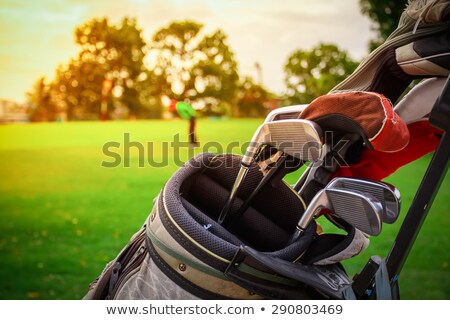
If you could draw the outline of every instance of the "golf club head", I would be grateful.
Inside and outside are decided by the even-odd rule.
[[[276,109],[270,112],[267,116],[264,122],[264,123],[269,122],[282,120],[291,119],[298,119],[301,113],[308,105],[309,104],[302,104],[300,105],[296,105],[279,108]]]
[[[328,185],[329,188],[352,190],[369,194],[375,197],[382,204],[383,208],[382,221],[386,223],[391,224],[395,222],[399,216],[401,205],[401,196],[399,191],[393,186],[387,183],[363,179],[346,177],[337,177],[331,181]]]
[[[380,234],[382,225],[381,221],[381,217],[383,213],[383,207],[380,201],[370,194],[351,190],[330,188],[325,188],[331,209],[337,216],[346,221],[357,229],[371,236],[376,236]]]
[[[367,234],[376,236],[380,233],[382,228],[381,217],[383,210],[381,203],[372,195],[344,189],[335,189],[327,187],[318,192],[311,201],[298,223],[296,230],[288,243],[289,244],[298,239],[311,222],[320,212],[324,208],[331,210],[336,215],[358,229]]]
[[[264,123],[257,129],[247,150],[242,160],[242,165],[249,166],[253,160],[256,153],[260,147],[264,144],[274,147],[291,156],[306,161],[316,161],[321,157],[323,144],[322,131],[318,125],[311,121],[300,119],[290,119]]]

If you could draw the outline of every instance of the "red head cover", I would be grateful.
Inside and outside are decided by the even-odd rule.
[[[382,152],[396,152],[406,147],[410,137],[408,128],[404,122],[394,111],[391,102],[381,94],[373,92],[354,91],[332,94],[328,94],[317,98],[308,105],[300,115],[301,118],[314,121],[320,120],[322,125],[327,126],[334,127],[345,120],[346,126],[341,125],[339,129],[344,131],[353,126],[360,128],[362,135],[369,147]]]

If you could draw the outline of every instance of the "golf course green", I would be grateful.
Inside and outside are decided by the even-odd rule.
[[[201,119],[198,124],[198,134],[201,146],[195,150],[169,142],[187,140],[187,123],[180,120],[14,124],[0,126],[0,299],[81,299],[86,292],[89,284],[99,275],[106,263],[114,257],[144,222],[153,205],[153,200],[169,177],[176,171],[180,164],[199,152],[227,152],[242,153],[242,145],[249,140],[262,119],[235,119],[231,120]],[[450,263],[449,241],[450,179],[447,175],[400,276],[400,291],[402,299],[450,299]],[[429,155],[401,169],[386,180],[400,189],[403,201],[400,219],[394,225],[384,225],[380,236],[372,237],[370,247],[360,255],[343,263],[351,276],[359,271],[372,254],[386,257],[431,158]],[[286,179],[293,184],[298,174],[294,172]]]

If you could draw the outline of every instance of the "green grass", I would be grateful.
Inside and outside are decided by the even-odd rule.
[[[173,141],[173,136],[178,133],[183,141],[186,137],[187,124],[182,121],[139,121],[129,122],[50,123],[0,126],[0,299],[79,299],[85,294],[88,284],[99,274],[106,263],[113,258],[143,223],[152,207],[152,202],[165,182],[177,168],[179,163],[187,160],[194,154],[186,148],[180,151],[177,163],[171,150],[167,156],[162,153],[163,141]],[[400,277],[402,297],[408,299],[450,299],[449,265],[449,235],[450,180],[447,176],[420,233]],[[249,139],[261,120],[203,120],[199,122],[198,131],[200,142],[215,141],[219,144],[210,144],[209,152],[233,151],[240,154],[240,149],[225,150],[221,148],[233,141],[241,143]],[[121,142],[121,147],[115,150],[123,154],[124,133],[130,133],[130,141],[139,141],[145,145],[150,141],[154,142],[153,160],[160,162],[166,159],[168,166],[157,168],[147,165],[140,168],[137,147],[131,148],[131,165],[112,168],[101,167],[102,161],[111,162],[112,158],[102,154],[102,146],[109,141]],[[403,197],[402,217],[406,213],[430,158],[429,155],[400,170],[387,180],[399,187]],[[385,225],[381,236],[372,238],[370,247],[361,255],[345,263],[350,274],[357,272],[372,254],[386,256],[401,222],[391,225]]]

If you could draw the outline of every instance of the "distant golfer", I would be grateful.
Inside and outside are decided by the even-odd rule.
[[[196,112],[194,108],[188,104],[184,102],[175,100],[177,99],[172,99],[169,107],[169,111],[173,113],[177,113],[180,117],[189,121],[189,142],[191,147],[196,147],[200,145],[197,140],[195,131],[196,127],[196,118],[195,116]]]

